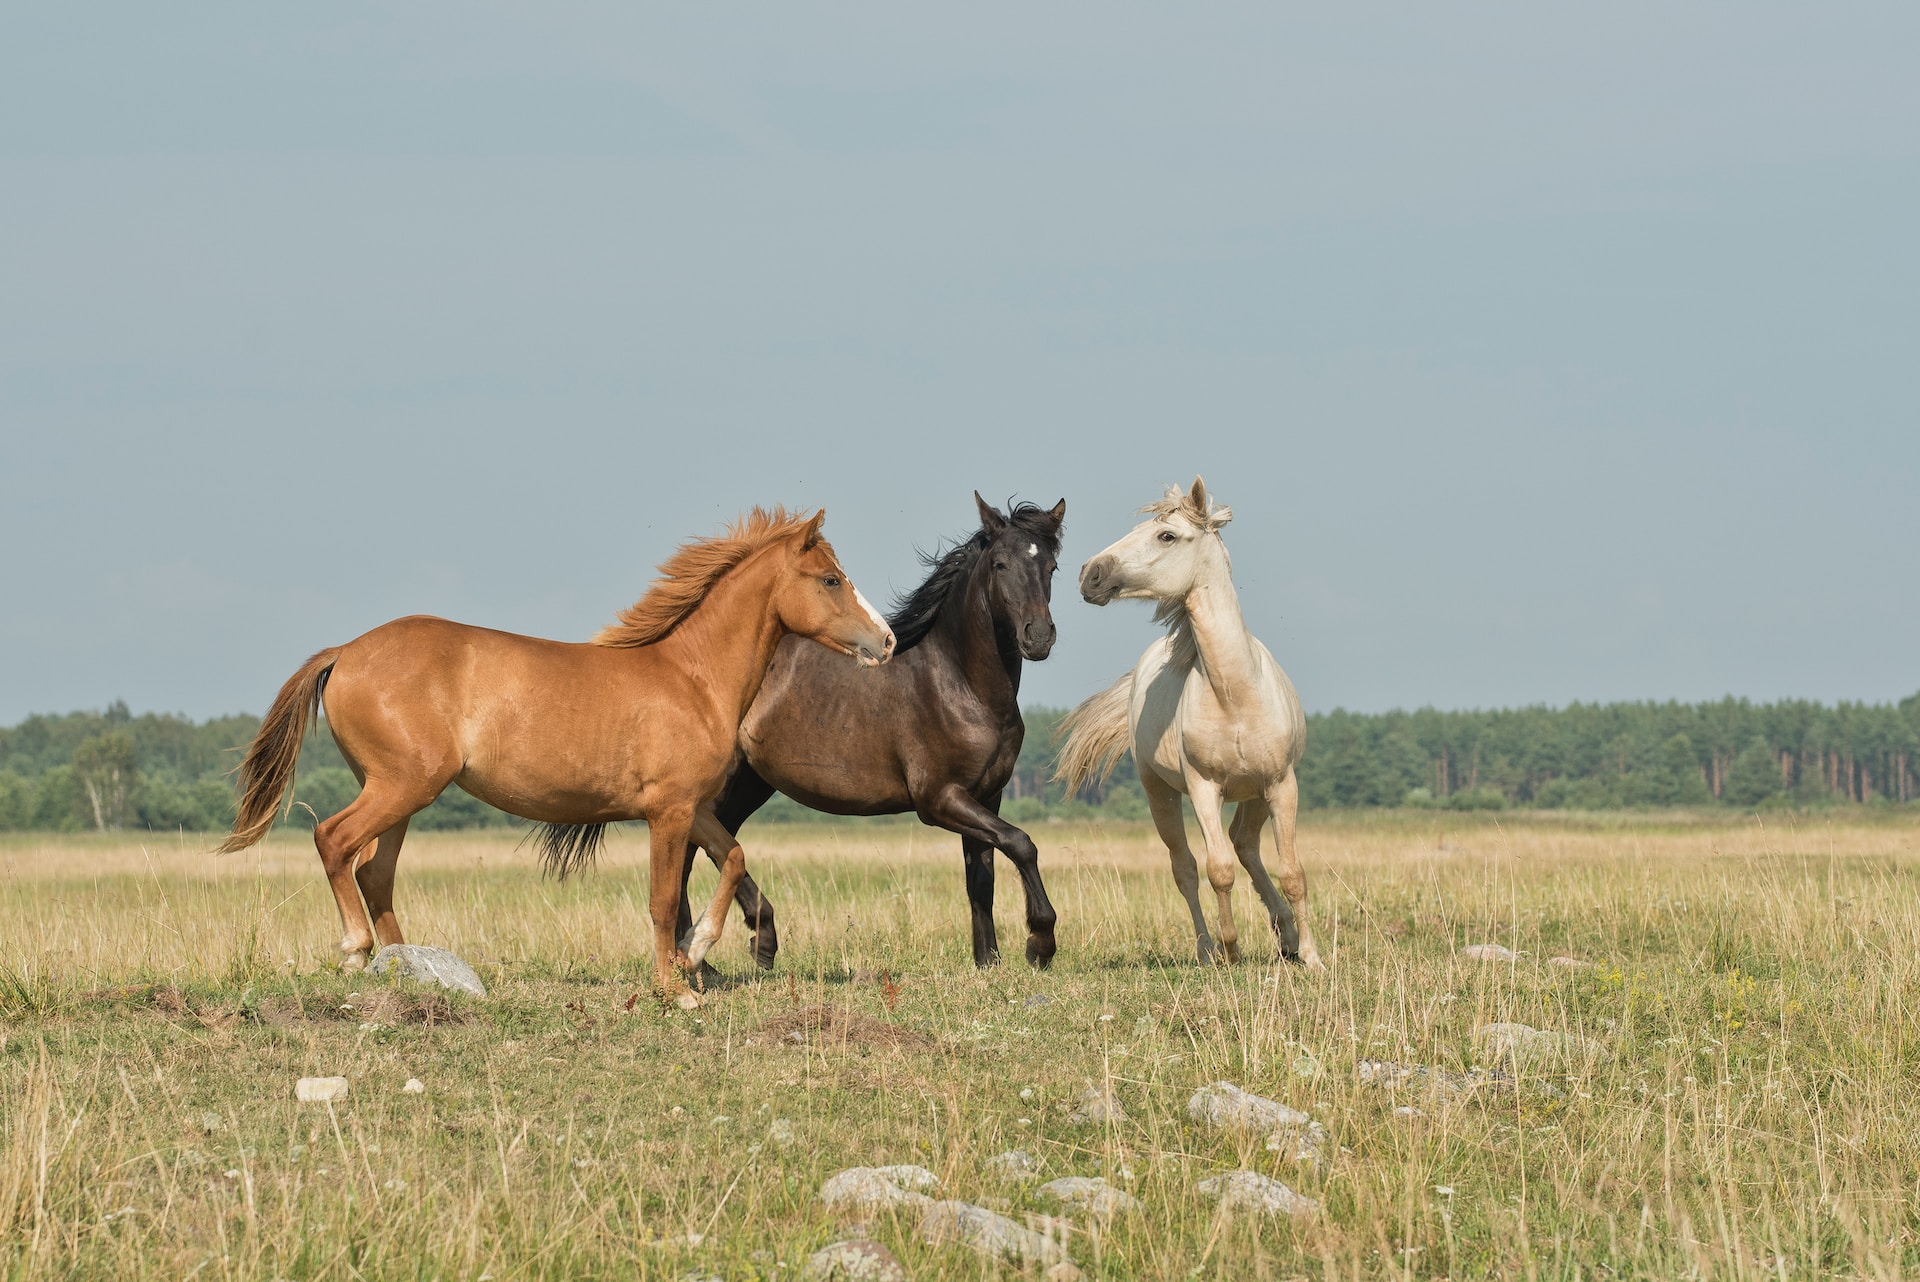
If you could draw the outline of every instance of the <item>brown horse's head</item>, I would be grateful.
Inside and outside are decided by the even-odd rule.
[[[1047,658],[1056,640],[1056,630],[1050,611],[1051,585],[1056,566],[1065,502],[1063,498],[1049,511],[1027,503],[1009,509],[1012,516],[1004,515],[974,492],[987,543],[982,557],[990,608],[997,625],[1011,630],[1023,657],[1035,661]]]
[[[785,629],[848,655],[864,666],[877,666],[891,658],[897,643],[892,629],[854,586],[831,547],[819,534],[825,515],[823,509],[786,541],[786,559],[771,596],[771,604]]]

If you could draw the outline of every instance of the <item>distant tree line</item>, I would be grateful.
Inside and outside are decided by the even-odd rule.
[[[1304,807],[1407,807],[1447,809],[1908,805],[1920,798],[1920,693],[1893,705],[1807,702],[1622,703],[1461,712],[1326,713],[1308,717],[1308,749],[1299,772]],[[252,715],[235,715],[198,722],[170,714],[132,715],[122,702],[103,711],[34,716],[0,732],[0,831],[219,831],[231,824],[234,796],[229,774],[259,723]],[[1065,709],[1029,707],[1026,738],[1002,810],[1015,823],[1049,817],[1145,818],[1147,806],[1130,754],[1109,780],[1068,798],[1052,779],[1057,750],[1053,737]],[[302,751],[290,823],[308,827],[348,804],[359,788],[323,726]],[[452,786],[411,824],[415,830],[521,824]],[[759,815],[775,822],[821,818],[778,796]]]
[[[1920,693],[1893,705],[1796,701],[1761,704],[1731,698],[1709,703],[1612,703],[1486,711],[1332,712],[1308,717],[1307,751],[1298,771],[1304,808],[1410,807],[1457,809],[1543,808],[1588,810],[1647,807],[1866,804],[1910,804],[1920,797]],[[1028,709],[1028,740],[1010,796],[1064,801],[1050,779],[1054,751],[1047,735],[1064,711]],[[1105,805],[1115,796],[1130,810],[1140,790],[1129,759],[1110,785],[1073,801]]]

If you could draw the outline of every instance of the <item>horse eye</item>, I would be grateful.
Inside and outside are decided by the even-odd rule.
[[[827,575],[822,580],[823,586],[829,589],[838,589],[841,585],[841,581],[839,577],[831,575]]]

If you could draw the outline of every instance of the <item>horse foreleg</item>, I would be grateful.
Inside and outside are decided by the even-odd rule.
[[[707,808],[702,807],[693,818],[693,837],[720,866],[719,885],[707,911],[695,926],[686,951],[686,963],[691,968],[698,968],[710,948],[721,936],[728,913],[745,873],[745,854],[732,835]]]
[[[1173,878],[1189,908],[1195,935],[1198,960],[1203,965],[1213,961],[1214,945],[1206,924],[1198,893],[1198,870],[1187,839],[1179,792],[1150,770],[1141,770],[1140,777],[1157,832],[1168,850]]]
[[[663,996],[672,995],[680,986],[675,977],[676,927],[686,847],[693,817],[690,811],[673,812],[662,810],[648,815],[650,850],[649,913],[653,928],[655,989]]]
[[[1272,812],[1279,853],[1279,885],[1291,908],[1288,924],[1294,929],[1281,932],[1282,955],[1290,960],[1297,960],[1312,969],[1322,969],[1322,964],[1307,917],[1307,885],[1305,873],[1296,848],[1297,815],[1299,795],[1297,777],[1290,771],[1286,778],[1269,787],[1266,800]]]
[[[1297,932],[1294,928],[1292,911],[1275,886],[1266,869],[1260,853],[1260,834],[1271,810],[1264,798],[1255,798],[1238,803],[1228,833],[1240,863],[1247,872],[1257,894],[1268,911],[1271,924],[1284,956],[1297,947]]]
[[[1049,965],[1057,947],[1055,932],[1058,917],[1049,900],[1039,872],[1037,847],[1026,832],[998,817],[998,796],[989,807],[956,784],[940,790],[918,810],[922,820],[1000,849],[1013,862],[1023,882],[1029,938],[1026,950],[1027,962],[1039,969]],[[997,959],[997,948],[983,958],[978,920],[982,907],[975,899],[975,965],[987,966]],[[991,932],[991,865],[985,883],[989,945],[994,942]],[[969,863],[969,895],[974,896],[974,865]]]
[[[1221,787],[1210,780],[1190,770],[1186,776],[1188,792],[1207,847],[1207,877],[1216,894],[1218,904],[1219,934],[1222,951],[1227,963],[1239,961],[1237,930],[1233,916],[1231,897],[1235,876],[1235,858],[1221,821],[1223,802]]]
[[[356,869],[355,877],[372,921],[372,928],[381,946],[403,944],[404,939],[393,908],[393,892],[397,868],[397,859],[408,828],[408,820],[403,820],[378,837],[374,854]]]

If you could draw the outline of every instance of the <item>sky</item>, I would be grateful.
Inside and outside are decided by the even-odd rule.
[[[1052,659],[1026,669],[1029,702],[1070,704],[1123,672],[1154,635],[1146,605],[1081,603],[1074,573],[1167,485],[1201,476],[1236,515],[1225,531],[1247,617],[1315,710],[1721,697],[1893,700],[1920,690],[1914,496],[1920,489],[1920,10],[1911,5],[1619,4],[489,5],[5,5],[0,28],[0,723],[124,699],[137,711],[258,712],[304,656],[408,612],[581,640],[639,594],[670,547],[757,503],[817,507],[852,579],[875,601],[918,582],[917,552],[974,528],[972,493],[1068,504]]]

